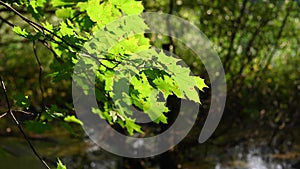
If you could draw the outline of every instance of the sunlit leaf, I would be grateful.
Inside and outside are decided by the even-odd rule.
[[[64,119],[64,121],[69,122],[76,123],[80,125],[83,125],[83,122],[77,118],[73,115],[69,116],[66,116]]]
[[[67,167],[62,163],[60,159],[58,159],[57,166],[57,168],[55,169],[67,169]]]
[[[24,29],[23,29],[18,26],[14,26],[13,31],[17,34],[24,37],[28,37],[29,33]]]

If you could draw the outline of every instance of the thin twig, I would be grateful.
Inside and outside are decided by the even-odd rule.
[[[169,52],[173,53],[174,55],[176,51],[175,50],[175,46],[173,37],[174,35],[174,27],[172,27],[172,24],[170,22],[170,17],[172,16],[174,8],[174,0],[169,0],[169,13],[168,13],[169,15],[167,17],[167,26],[169,38]]]
[[[51,51],[57,61],[61,64],[63,63],[63,60],[60,58],[59,58],[57,54],[53,49],[49,43],[45,40],[38,39],[38,41],[44,45],[45,47]]]
[[[39,87],[41,94],[42,108],[44,112],[46,109],[45,103],[44,92],[42,85],[42,74],[43,68],[41,63],[38,57],[37,53],[36,44],[34,40],[33,43],[33,50],[35,58],[39,67]],[[39,118],[41,114],[38,114],[37,118]]]
[[[8,20],[0,16],[0,19],[5,23],[12,27],[16,26],[15,25],[11,23],[8,21],[6,21]]]
[[[5,3],[2,1],[0,1],[0,4],[7,8],[8,9],[13,12],[18,16],[24,21],[26,22],[34,28],[40,32],[44,35],[46,36],[46,33],[44,32],[47,32],[53,36],[57,38],[67,45],[79,51],[81,50],[80,48],[70,43],[64,39],[48,29],[37,23],[32,21],[31,20],[27,18],[15,9],[9,5]],[[56,41],[57,42],[53,37],[52,40]],[[69,48],[65,48],[68,49],[69,51]]]
[[[31,25],[36,29],[40,31],[44,31],[39,27],[41,26],[32,21],[28,19],[20,13],[15,9],[10,6],[4,2],[2,1],[0,1],[0,4],[4,6],[4,7],[18,15],[20,18]]]
[[[50,169],[50,168],[47,164],[37,152],[31,143],[29,139],[25,133],[22,127],[19,122],[16,118],[11,109],[11,107],[8,97],[5,85],[3,81],[1,76],[0,75],[1,86],[4,93],[7,105],[8,110],[7,113],[9,113],[13,119],[13,120],[17,126],[19,130],[22,134],[25,139],[29,145],[31,149],[35,155],[42,163],[45,167],[45,168]]]
[[[85,54],[90,55],[88,52],[83,49],[82,49],[79,47],[70,43],[62,37],[59,36],[50,30],[37,23],[34,22],[24,16],[19,12],[15,9],[9,5],[5,3],[2,1],[0,1],[0,4],[4,6],[6,8],[13,12],[17,15],[24,21],[26,22],[37,30],[41,32],[46,38],[47,36],[45,32],[47,32],[52,35],[51,40],[52,40],[56,43],[60,45],[62,45],[64,44],[68,46],[63,47],[70,52],[76,54],[76,52],[71,50],[69,47],[70,47],[78,51],[80,51]],[[105,58],[103,58],[103,60],[107,60],[111,61],[111,59]],[[58,42],[54,37],[60,40],[62,42]],[[107,68],[109,68],[105,66],[106,65],[102,65],[104,66]],[[116,62],[119,62],[117,61],[113,60]],[[99,58],[94,58],[97,59]]]
[[[34,115],[34,113],[21,110],[12,110],[13,114],[14,112],[18,113],[22,113],[28,115]]]
[[[0,115],[0,119],[6,116],[7,114],[7,112],[4,113]]]
[[[55,51],[54,51],[50,45],[46,40],[38,39],[39,43],[40,42],[47,48],[52,52],[56,60],[61,64],[63,63],[63,60],[60,58],[58,56]],[[5,19],[0,16],[0,20],[1,20],[5,23],[12,27],[15,27],[15,25],[7,20]],[[10,43],[12,43],[11,41]]]
[[[12,110],[13,113],[22,113],[28,115],[34,115],[34,113],[21,110]],[[7,112],[3,112],[2,114],[1,112],[0,118],[2,118],[6,116],[7,114]]]

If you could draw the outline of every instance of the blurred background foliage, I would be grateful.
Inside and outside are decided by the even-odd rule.
[[[179,16],[195,24],[209,39],[222,60],[226,75],[228,90],[228,94],[226,108],[224,116],[224,122],[228,125],[237,125],[242,126],[248,123],[252,124],[251,118],[257,124],[268,126],[276,130],[295,125],[299,119],[299,109],[298,105],[299,101],[300,79],[299,80],[300,68],[299,46],[300,38],[300,1],[292,1],[250,0],[233,1],[184,0],[172,0],[168,1],[144,1],[147,11],[159,11]],[[175,40],[175,53],[182,57],[188,63],[195,74],[205,74],[200,62],[194,54]]]
[[[203,103],[197,124],[184,141],[169,154],[162,155],[161,159],[177,159],[177,164],[181,161],[194,161],[193,156],[198,152],[190,153],[191,149],[192,144],[193,150],[210,151],[215,152],[213,145],[219,145],[223,147],[232,146],[251,139],[257,139],[264,143],[286,152],[286,148],[300,143],[299,134],[295,129],[300,123],[300,110],[299,106],[300,82],[300,0],[248,0],[232,1],[220,0],[216,1],[204,0],[144,0],[145,11],[163,12],[181,17],[196,25],[209,39],[222,60],[226,75],[228,95],[224,116],[214,136],[204,145],[195,148],[197,137],[205,119],[209,107],[210,97],[209,89],[204,92]],[[42,104],[46,104],[46,106],[57,105],[58,109],[62,109],[67,113],[73,114],[72,110],[71,81],[62,80],[54,83],[49,75],[52,71],[51,66],[54,61],[52,54],[44,46],[37,44],[37,52],[43,67],[42,76],[42,87],[44,92],[42,97],[39,82],[39,66],[34,58],[33,43],[16,35],[6,21],[26,27],[27,25],[0,5],[0,73],[3,77],[7,86],[9,97],[21,94],[29,96],[30,110],[38,112],[42,110]],[[183,58],[190,67],[195,75],[199,75],[209,83],[208,77],[201,62],[195,54],[175,39],[151,35],[153,45],[170,51]],[[44,9],[46,16],[55,22],[59,22],[54,13],[51,9]],[[6,104],[1,91],[0,104],[0,112],[6,112]],[[29,18],[33,18],[21,7],[15,7]],[[8,132],[6,128],[1,128],[0,134],[4,135]],[[175,158],[173,154],[177,154]]]

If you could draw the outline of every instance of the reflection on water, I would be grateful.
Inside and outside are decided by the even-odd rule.
[[[182,155],[185,161],[181,165],[181,169],[299,169],[300,166],[292,168],[292,164],[299,163],[300,153],[300,146],[293,143],[289,144],[290,146],[280,151],[273,147],[265,146],[258,146],[258,141],[254,141],[249,143],[239,143],[239,145],[228,149],[226,145],[219,147],[210,147],[206,150],[210,153],[207,154],[197,149],[203,147],[203,145],[191,147],[185,150],[181,148],[178,155]],[[75,136],[59,126],[51,128],[52,130],[41,135],[37,135],[33,133],[27,132],[30,139],[37,150],[53,168],[56,164],[58,156],[68,167],[68,169],[124,169],[127,160],[120,157],[107,152],[103,150],[90,140],[85,134],[81,127],[74,127]],[[1,129],[5,129],[9,126],[3,120],[0,121],[0,169],[38,169],[42,168],[41,164],[31,151],[23,137],[19,133],[16,127],[11,128],[10,133],[4,133]],[[145,165],[146,169],[158,169],[158,159],[154,157],[145,162],[151,165]],[[187,151],[190,156],[187,157],[185,153]],[[200,155],[202,155],[200,160],[196,158]]]
[[[251,148],[247,153],[239,147],[235,147],[235,151],[239,151],[235,157],[230,157],[234,160],[225,162],[220,162],[216,164],[215,169],[293,169],[291,164],[291,160],[293,159],[279,159],[273,158],[277,156],[276,155],[262,151],[262,148]]]

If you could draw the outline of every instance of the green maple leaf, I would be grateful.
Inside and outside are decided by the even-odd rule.
[[[143,133],[142,129],[141,131],[141,126],[140,126],[136,124],[134,119],[128,118],[125,120],[125,126],[129,134],[132,135],[134,134],[134,131],[141,133]]]
[[[159,90],[163,93],[165,99],[166,98],[172,93],[172,88],[175,88],[175,86],[173,82],[173,79],[168,76],[164,75],[162,79],[162,77],[156,78],[153,82]]]
[[[60,29],[60,34],[63,36],[67,36],[74,35],[73,29],[69,28],[68,26],[65,22],[61,22]]]
[[[60,160],[59,158],[57,164],[57,169],[67,169],[67,168]]]
[[[83,122],[78,119],[73,115],[71,116],[66,116],[64,119],[64,121],[69,122],[76,123],[80,125],[83,125]]]
[[[53,7],[65,6],[69,5],[73,5],[75,3],[71,1],[59,0],[53,0],[51,1],[50,1]]]
[[[26,38],[27,36],[28,38],[29,33],[24,29],[22,29],[18,26],[14,26],[13,31],[17,34]]]
[[[205,83],[204,84],[204,80],[199,77],[195,76],[191,76],[188,68],[181,68],[181,72],[175,72],[175,74],[173,77],[174,81],[175,81],[179,88],[185,95],[187,99],[194,101],[197,103],[200,103],[200,100],[198,92],[196,89],[196,86],[199,90],[203,90],[204,87],[207,87]]]
[[[197,76],[194,76],[194,79],[196,83],[197,88],[202,91],[203,91],[203,88],[207,88],[209,87],[205,84],[204,79],[201,78]]]
[[[144,8],[141,1],[138,1],[130,0],[120,5],[119,7],[124,13],[128,15],[139,14],[143,12]]]
[[[44,23],[42,23],[42,26],[46,28],[47,30],[52,31],[53,31],[53,25],[51,24],[47,21]],[[45,31],[45,33],[46,33],[46,32]]]
[[[69,7],[65,8],[64,7],[59,9],[58,8],[55,12],[55,15],[60,18],[71,18],[73,16],[74,12],[74,11],[73,9]]]
[[[151,95],[149,97],[150,108],[147,110],[145,110],[145,113],[147,113],[151,120],[157,123],[161,122],[166,123],[167,123],[167,119],[165,115],[162,113],[169,111],[167,107],[165,106],[165,102],[161,102],[157,101],[158,96],[159,92],[160,91],[154,90],[151,93]]]

